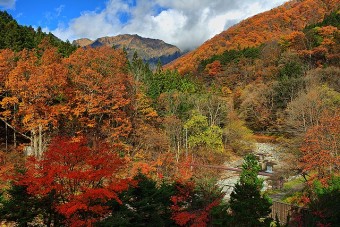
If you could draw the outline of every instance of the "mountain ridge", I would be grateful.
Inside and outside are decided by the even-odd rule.
[[[240,22],[203,43],[201,46],[170,63],[165,66],[166,69],[176,69],[182,74],[192,73],[196,72],[200,62],[213,56],[221,54],[226,51],[234,49],[242,49],[250,47],[254,47],[269,41],[278,40],[283,36],[295,31],[300,31],[307,26],[321,21],[327,14],[340,7],[340,0],[292,0],[294,1],[289,1],[280,6],[265,12],[256,15]]]
[[[158,64],[158,60],[160,60],[162,64],[166,64],[175,59],[181,55],[181,50],[177,47],[173,45],[166,43],[162,40],[142,37],[136,34],[121,34],[116,36],[108,36],[97,38],[96,40],[92,40],[85,38],[78,39],[73,41],[73,44],[83,47],[93,47],[108,46],[116,48],[125,49],[127,53],[129,59],[132,59],[134,52],[137,52],[138,56],[152,65]]]

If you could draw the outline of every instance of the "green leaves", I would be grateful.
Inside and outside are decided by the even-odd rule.
[[[24,49],[32,49],[37,47],[41,43],[44,38],[48,39],[51,44],[55,47],[57,47],[59,52],[65,57],[69,56],[71,53],[77,49],[77,47],[73,45],[69,42],[65,42],[59,39],[50,33],[49,34],[43,33],[40,26],[36,32],[33,27],[22,26],[18,24],[16,20],[12,19],[14,18],[6,12],[0,11],[0,28],[1,32],[0,41],[0,49],[4,49],[8,48],[16,51],[20,51]]]
[[[214,125],[210,126],[208,124],[207,117],[200,114],[198,112],[194,112],[191,118],[184,124],[184,128],[188,130],[189,134],[188,142],[190,147],[193,148],[197,148],[201,146],[203,146],[215,152],[223,152],[222,131],[222,129],[218,126]]]
[[[249,154],[244,158],[244,162],[242,165],[242,170],[240,178],[240,184],[246,185],[245,184],[253,185],[260,189],[263,187],[263,180],[259,179],[257,176],[259,172],[261,169],[261,167],[258,162],[256,158],[253,154]]]
[[[158,184],[152,179],[140,173],[132,179],[138,184],[132,186],[126,191],[120,194],[120,197],[123,203],[122,205],[119,204],[114,200],[109,201],[108,204],[111,208],[112,212],[110,216],[97,224],[97,226],[168,226],[175,225],[171,219],[171,202],[170,198],[175,194],[175,185],[171,183],[162,182]]]
[[[230,201],[230,207],[232,211],[233,221],[235,226],[268,226],[267,220],[268,221],[270,220],[266,217],[270,214],[271,201],[266,195],[262,195],[261,190],[263,186],[263,180],[259,179],[257,175],[261,168],[256,158],[253,154],[249,154],[244,158],[244,162],[242,166],[242,171],[241,175],[240,180],[235,186],[234,190],[231,194]],[[259,220],[264,218],[266,222],[262,222]]]
[[[146,84],[147,88],[147,94],[154,99],[158,98],[160,94],[175,91],[177,91],[185,93],[190,93],[195,92],[196,88],[196,86],[189,78],[181,76],[178,72],[167,70],[165,71],[159,71],[153,74],[149,77],[145,79],[144,83]]]

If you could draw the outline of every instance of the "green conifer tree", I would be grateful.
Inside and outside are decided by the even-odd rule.
[[[233,219],[233,226],[257,227],[258,226],[269,226],[270,220],[268,216],[270,213],[271,202],[269,198],[261,193],[261,189],[263,188],[263,180],[257,177],[258,173],[261,169],[259,164],[254,155],[250,154],[245,157],[239,182],[235,186],[234,190],[231,194],[230,201],[230,207],[232,211]]]

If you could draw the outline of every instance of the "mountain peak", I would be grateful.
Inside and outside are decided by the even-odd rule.
[[[84,47],[91,44],[92,43],[94,42],[90,39],[86,38],[79,38],[81,39],[74,40],[72,43],[72,44],[77,46]]]
[[[108,36],[99,38],[94,41],[84,38],[73,41],[73,44],[78,45],[82,47],[93,47],[108,46],[116,48],[124,48],[127,52],[129,58],[131,59],[134,53],[137,52],[138,56],[151,64],[157,64],[159,58],[163,64],[166,64],[173,60],[177,58],[181,55],[181,50],[177,47],[173,45],[166,43],[162,40],[142,37],[137,34],[121,34],[116,36]]]

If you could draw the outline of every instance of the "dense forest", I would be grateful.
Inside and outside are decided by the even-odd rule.
[[[38,29],[19,25],[7,12],[0,12],[0,137],[0,221],[26,226],[42,225],[47,226],[285,226],[277,219],[269,218],[271,203],[268,192],[263,191],[264,181],[258,177],[261,167],[253,153],[255,140],[270,141],[286,147],[287,167],[281,177],[300,174],[304,180],[303,188],[287,199],[293,204],[305,207],[309,213],[294,213],[287,226],[335,226],[339,225],[340,183],[339,173],[340,121],[340,10],[340,1],[302,0],[289,2],[279,7],[241,22],[169,65],[152,70],[136,53],[130,62],[124,51],[109,47],[89,48],[78,48]],[[235,158],[243,158],[240,177],[227,202],[216,182],[220,174],[216,170],[192,166],[218,165]]]

